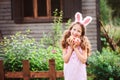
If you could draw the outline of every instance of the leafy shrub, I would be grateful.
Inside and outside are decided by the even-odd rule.
[[[62,19],[63,13],[62,11],[60,12],[59,13],[57,8],[53,13],[54,13],[54,21],[53,19],[54,23],[52,27],[52,32],[48,32],[48,34],[43,34],[43,38],[41,38],[40,43],[41,43],[47,46],[58,46],[59,45],[58,41],[59,42],[58,40],[60,39],[62,32],[62,21],[63,17]],[[59,15],[59,16],[58,17],[58,15]]]
[[[62,70],[63,68],[63,64],[62,53],[61,49],[58,45],[58,41],[61,35],[62,31],[62,11],[58,13],[58,12],[57,8],[56,11],[54,13],[54,23],[52,29],[53,29],[52,31],[54,32],[47,34],[46,33],[42,39],[41,39],[40,43],[36,42],[34,38],[29,38],[28,35],[24,34],[26,35],[19,33],[21,32],[16,33],[16,34],[11,36],[10,39],[4,38],[4,39],[3,43],[2,41],[0,45],[2,48],[0,50],[2,50],[2,53],[5,53],[4,58],[5,69],[8,71],[21,71],[22,69],[22,60],[29,60],[30,64],[30,70],[35,71],[48,70],[48,63],[49,59],[55,59],[56,65],[57,63],[56,68],[58,70]],[[59,17],[58,15],[59,13]]]
[[[119,0],[112,1],[114,0],[107,0],[108,2],[108,4],[112,9],[113,10],[112,17],[115,18],[119,17],[120,19],[120,9],[119,11],[120,4],[119,6],[120,2]]]
[[[112,11],[110,7],[107,5],[107,1],[105,0],[100,0],[100,20],[104,23],[102,24],[106,24],[104,25],[108,24],[111,18],[111,11]]]
[[[59,46],[60,38],[62,34],[63,31],[67,28],[68,28],[69,24],[70,26],[71,20],[70,18],[64,26],[63,25],[62,21],[63,23],[63,13],[61,10],[59,13],[57,8],[53,13],[54,13],[54,20],[53,21],[54,23],[52,27],[52,32],[48,32],[47,34],[43,33],[43,38],[40,39],[40,43],[47,46],[51,46],[58,47]],[[59,15],[59,16],[58,17],[58,15]]]
[[[1,44],[4,55],[4,58],[5,70],[10,71],[21,71],[22,69],[22,62],[20,61],[25,60],[29,60],[30,64],[30,69],[33,71],[48,70],[48,63],[49,59],[53,59],[52,58],[56,60],[56,65],[57,63],[56,68],[58,70],[62,70],[63,63],[62,58],[62,53],[60,48],[58,47],[48,46],[50,47],[46,48],[37,42],[32,37],[32,39],[30,38],[26,35],[24,35],[19,32],[14,35],[12,35],[10,39],[5,38],[3,42]]]
[[[102,52],[98,52],[94,53],[93,54],[90,58],[89,56],[88,62],[89,64],[88,69],[88,73],[95,76],[95,79],[93,80],[119,80],[120,78],[120,57],[119,59],[120,56],[115,54],[117,53],[116,52],[109,50],[111,49],[103,48]]]
[[[49,59],[55,59],[56,65],[56,70],[63,70],[63,65],[62,52],[61,48],[60,48],[58,43],[61,36],[62,30],[65,30],[61,28],[62,24],[62,12],[58,13],[61,15],[59,17],[56,11],[54,13],[55,15],[54,24],[52,28],[52,32],[48,34],[44,34],[43,38],[39,41],[41,42],[36,42],[34,38],[29,38],[27,34],[22,34],[19,32],[14,35],[13,35],[8,39],[9,38],[4,38],[4,41],[0,43],[0,47],[1,52],[0,53],[4,53],[4,57],[3,55],[1,56],[5,58],[4,59],[5,70],[8,71],[21,71],[22,69],[22,61],[25,60],[29,60],[30,64],[30,70],[33,71],[44,71],[48,70],[48,63]],[[70,24],[71,20],[68,20],[67,27]],[[63,80],[63,78],[59,78],[56,80]],[[33,80],[40,80],[38,79],[30,79]],[[49,80],[47,79],[39,79],[42,80]],[[66,28],[66,27],[67,26],[63,27]]]

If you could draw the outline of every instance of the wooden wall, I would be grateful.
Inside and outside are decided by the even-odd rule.
[[[31,30],[30,36],[36,38],[38,41],[39,39],[42,35],[39,34],[42,34],[44,31],[45,33],[50,31],[52,24],[53,23],[37,23],[31,24],[33,23],[29,24],[15,24],[13,20],[12,21],[11,8],[11,4],[10,0],[6,1],[0,2],[0,29],[2,33],[3,36],[9,37],[9,36],[14,34],[19,31],[22,31],[22,33],[26,33],[24,32],[29,29]]]
[[[91,16],[92,16],[93,20],[92,23],[89,23],[91,24],[86,27],[86,34],[89,38],[92,44],[92,49],[95,50],[99,47],[97,46],[101,46],[97,44],[100,42],[98,42],[99,38],[98,40],[99,36],[99,31],[97,30],[99,27],[97,21],[98,14],[97,16],[98,12],[98,11],[97,7],[99,3],[97,3],[97,0],[82,0],[82,4],[83,8],[82,6],[82,12],[84,17],[88,15]]]
[[[51,31],[52,23],[37,23],[31,24],[33,23],[29,24],[15,24],[14,21],[13,22],[11,15],[12,17],[11,12],[11,0],[0,0],[0,29],[2,33],[3,36],[5,37],[5,36],[9,37],[10,35],[14,34],[19,31],[22,31],[22,33],[25,33],[25,30],[30,29],[31,31],[30,35],[28,36],[36,38],[36,40],[38,40],[43,36],[41,35],[43,32],[47,32]],[[91,22],[89,26],[87,26],[87,31],[86,29],[87,35],[89,38],[92,44],[92,49],[93,51],[97,50],[97,37],[98,39],[97,32],[97,27],[96,12],[96,0],[82,0],[82,12],[84,17],[88,15],[93,17],[93,19],[92,24]]]

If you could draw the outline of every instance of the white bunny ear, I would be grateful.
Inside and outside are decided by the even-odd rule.
[[[82,20],[82,14],[78,12],[75,14],[75,22],[80,22],[81,24]]]
[[[92,21],[92,17],[91,16],[87,16],[87,18],[86,16],[82,22],[83,25],[86,26]]]

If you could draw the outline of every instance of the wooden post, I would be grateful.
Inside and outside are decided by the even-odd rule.
[[[54,59],[50,59],[49,62],[49,76],[50,80],[56,80],[56,75],[55,64],[55,60]]]
[[[0,41],[4,40],[3,39],[2,32],[0,30]]]
[[[23,63],[23,79],[25,80],[29,80],[30,78],[30,72],[29,67],[30,69],[29,61],[28,60],[24,60]]]
[[[5,80],[4,73],[4,71],[3,60],[0,60],[0,80]]]

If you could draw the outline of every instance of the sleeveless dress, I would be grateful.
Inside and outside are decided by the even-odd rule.
[[[87,80],[86,66],[86,64],[83,64],[78,58],[74,50],[73,52],[68,63],[64,63],[64,79],[67,80]],[[79,51],[82,52],[82,50],[83,49],[79,48]],[[66,53],[66,55],[68,51],[67,49]],[[68,47],[69,47],[69,46],[68,45]]]

